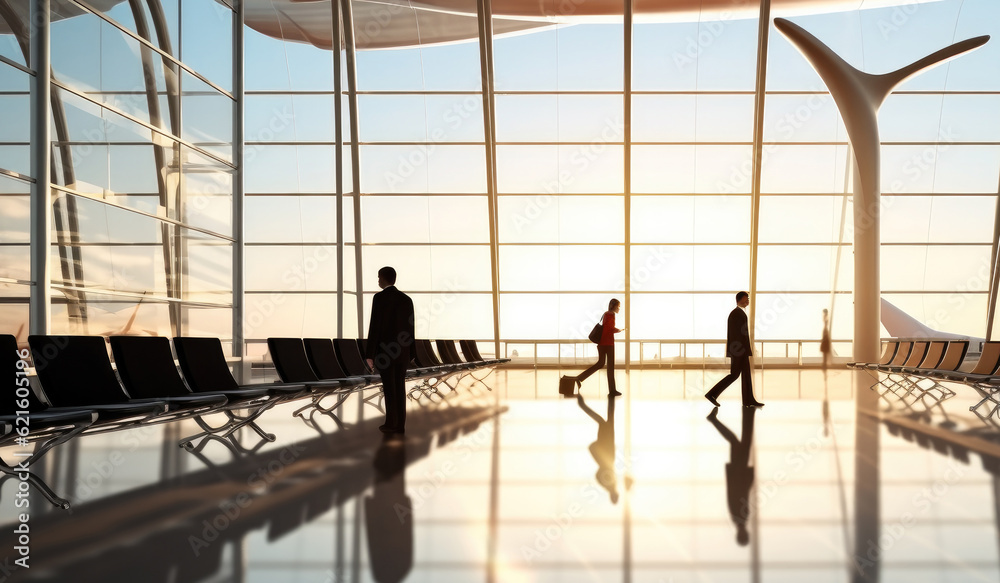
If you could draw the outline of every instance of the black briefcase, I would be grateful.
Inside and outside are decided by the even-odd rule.
[[[560,394],[566,396],[573,396],[575,392],[576,382],[575,377],[565,376],[560,377],[559,392]]]

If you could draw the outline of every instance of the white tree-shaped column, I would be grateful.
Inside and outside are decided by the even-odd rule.
[[[880,241],[880,142],[877,118],[879,108],[892,90],[910,76],[985,44],[990,36],[981,36],[965,40],[944,48],[895,71],[879,75],[866,73],[853,67],[817,38],[799,26],[785,19],[775,18],[774,25],[807,59],[828,87],[846,126],[854,160],[854,322],[853,357],[855,361],[876,362],[880,354],[880,296],[879,263]]]

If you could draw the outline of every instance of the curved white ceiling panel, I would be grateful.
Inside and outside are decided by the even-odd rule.
[[[357,49],[382,49],[472,40],[478,37],[476,0],[353,0]],[[622,0],[492,0],[494,34],[499,35],[562,23],[600,22],[610,20],[619,21],[622,13]],[[246,0],[246,25],[271,37],[312,44],[329,50],[332,45],[330,0]],[[635,0],[634,8],[637,22],[668,21],[688,21],[715,14],[727,14],[731,17],[755,17],[759,10],[759,0]],[[914,0],[771,0],[772,15],[783,16],[862,9],[914,3]]]

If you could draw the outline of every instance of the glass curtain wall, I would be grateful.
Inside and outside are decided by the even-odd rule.
[[[759,218],[755,226],[752,213],[754,100],[758,19],[754,10],[668,13],[657,2],[634,3],[629,216],[623,218],[621,153],[611,120],[621,113],[622,40],[615,24],[574,24],[495,38],[500,256],[500,337],[508,343],[507,351],[532,349],[525,341],[582,340],[612,295],[623,294],[626,274],[631,284],[625,307],[631,318],[632,361],[722,356],[726,314],[732,309],[734,291],[750,288],[751,253],[756,253],[755,334],[767,357],[818,358],[824,308],[831,312],[835,355],[849,356],[853,314],[853,190],[846,130],[824,84],[795,48],[771,25],[764,102]],[[884,299],[932,330],[983,337],[985,329],[1000,158],[997,142],[994,43],[910,80],[885,103],[880,116],[883,151],[882,286]],[[860,9],[807,14],[772,12],[771,16],[789,16],[829,44],[855,66],[872,73],[893,70],[952,43],[978,34],[996,34],[996,7],[986,2],[942,2],[914,5],[863,5]],[[539,346],[539,356],[557,356],[555,347]],[[751,231],[756,228],[758,243],[751,249]],[[577,344],[561,355],[579,355]]]
[[[520,356],[530,356],[531,347],[518,342],[583,339],[605,311],[612,296],[625,300],[624,100],[624,47],[623,18],[620,13],[575,26],[558,25],[494,39],[499,268],[499,335],[506,343],[508,355],[521,350]],[[557,357],[558,344],[540,344],[537,349],[537,358]],[[576,347],[569,343],[561,351],[572,358]],[[494,29],[501,30],[503,19],[494,17]],[[617,353],[621,360],[625,351],[620,347]]]
[[[157,0],[89,3],[55,0],[51,4],[51,37],[52,265],[52,333],[102,334],[205,335],[229,339],[232,335],[232,256],[234,11],[222,0]],[[3,35],[4,132],[0,167],[18,174],[4,177],[4,253],[17,255],[5,264],[4,295],[21,298],[3,307],[5,330],[24,330],[24,282],[28,280],[26,187],[28,127],[27,74],[15,65],[24,65],[24,45],[16,29],[22,27],[28,3],[4,3],[3,15],[11,34]]]
[[[414,299],[417,337],[436,339],[473,338],[490,342],[480,344],[484,352],[492,352],[493,322],[490,245],[481,67],[476,0],[452,2],[447,16],[412,6],[355,2],[355,36],[357,40],[358,116],[360,135],[362,276],[365,329],[369,320],[372,294],[378,291],[377,272],[381,266],[393,266],[397,272],[397,285]],[[405,49],[381,50],[388,35],[414,39]],[[438,39],[450,35],[460,37],[456,42],[430,43],[425,38]]]
[[[246,299],[245,332],[250,357],[266,353],[266,337],[336,337],[338,314],[337,206],[334,59],[330,43],[333,34],[335,2],[322,4],[314,18],[319,27],[315,44],[303,40],[300,29],[285,24],[274,7],[265,1],[248,13],[245,31],[245,175]],[[354,250],[354,191],[351,166],[346,56],[341,49],[343,125],[343,225],[345,242],[343,274],[344,338],[358,335]],[[277,23],[266,35],[248,25],[264,28],[260,23]]]
[[[623,14],[587,14],[571,3],[543,23],[494,6],[493,72],[496,160],[487,158],[476,2],[452,3],[447,11],[358,1],[352,3],[356,39],[359,141],[352,145],[345,51],[337,52],[343,71],[343,265],[338,265],[333,10],[331,3],[257,3],[247,9],[245,119],[246,337],[361,335],[379,267],[392,264],[416,302],[420,337],[493,339],[492,294],[496,293],[506,355],[540,341],[539,357],[588,356],[579,344],[613,296],[624,300],[634,361],[721,356],[725,317],[735,291],[749,288],[751,257],[757,257],[756,338],[779,347],[801,343],[805,357],[817,354],[822,309],[832,310],[836,353],[849,354],[853,276],[850,156],[843,124],[825,87],[802,56],[772,27],[769,34],[757,248],[753,250],[752,173],[757,10],[681,12],[648,0],[634,3],[631,84],[627,89]],[[234,143],[234,12],[223,0],[145,0],[137,2],[55,0],[52,6],[53,332],[232,335]],[[787,14],[864,71],[886,72],[970,35],[994,34],[987,46],[907,81],[885,104],[880,117],[883,145],[882,287],[885,299],[931,329],[985,337],[1000,173],[997,6],[985,0],[945,0]],[[26,4],[3,0],[0,36],[0,254],[0,314],[6,330],[26,335],[28,290],[29,80]],[[497,257],[491,251],[487,166],[496,163]],[[625,99],[631,113],[630,157],[626,160]],[[352,178],[352,146],[360,150],[358,184]],[[338,275],[342,277],[344,314],[338,314]],[[495,291],[491,283],[494,260],[500,277]]]
[[[763,135],[759,233],[755,339],[760,340],[801,339],[801,351],[805,357],[820,357],[819,344],[823,329],[822,310],[832,314],[831,339],[849,339],[853,333],[853,249],[852,162],[845,129],[837,108],[824,83],[801,54],[770,24],[765,102],[763,113]],[[844,26],[845,21],[856,21],[858,11],[809,17],[793,16],[794,21],[833,45],[835,51],[859,67],[866,66],[854,59],[864,51],[863,40],[853,29]],[[835,356],[851,355],[850,344],[834,344]],[[781,349],[783,357],[785,345],[767,343],[764,351]]]
[[[27,341],[29,314],[28,306],[31,279],[30,268],[30,213],[29,204],[31,183],[30,154],[30,81],[34,72],[29,63],[29,29],[26,9],[16,11],[6,2],[0,2],[0,74],[0,328],[5,332],[15,334],[20,342]]]
[[[660,13],[659,3],[640,0],[635,3],[633,90],[632,100],[631,215],[632,340],[644,341],[634,360],[656,363],[662,359],[724,357],[724,345],[686,344],[685,340],[724,339],[726,317],[735,304],[735,292],[750,289],[754,100],[758,22],[755,12],[705,11],[680,18]]]

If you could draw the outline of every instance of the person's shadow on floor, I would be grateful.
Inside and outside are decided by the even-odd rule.
[[[742,432],[740,440],[721,422],[717,419],[718,408],[716,406],[708,416],[708,420],[730,444],[730,461],[725,467],[727,487],[727,499],[730,515],[737,529],[737,542],[742,546],[749,544],[749,534],[747,524],[751,508],[750,503],[751,490],[754,482],[754,469],[750,464],[750,457],[754,426],[754,416],[757,409],[753,407],[744,407],[742,415]]]
[[[587,405],[582,395],[578,394],[577,399],[579,407],[598,423],[598,432],[596,441],[590,444],[588,448],[598,465],[596,476],[598,483],[608,491],[612,503],[617,503],[619,496],[617,489],[617,479],[615,467],[616,450],[615,445],[615,424],[614,420],[615,400],[612,396],[608,398],[607,420],[603,418]]]
[[[368,548],[373,580],[379,583],[397,583],[405,579],[412,568],[414,533],[412,504],[405,491],[406,448],[403,439],[388,435],[375,453],[374,464],[375,475],[372,494],[365,499],[364,504]]]

